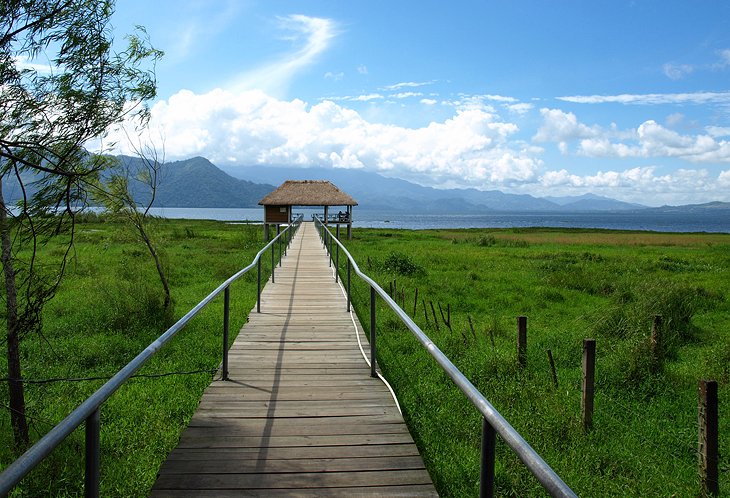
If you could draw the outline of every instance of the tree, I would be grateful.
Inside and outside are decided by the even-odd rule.
[[[148,115],[147,102],[156,95],[154,64],[163,53],[150,46],[143,28],[126,38],[126,49],[115,51],[109,21],[114,9],[114,0],[0,0],[0,193],[4,179],[14,178],[21,192],[19,204],[11,209],[0,194],[0,233],[7,336],[8,382],[12,426],[17,449],[22,449],[29,442],[20,359],[20,346],[23,336],[42,331],[42,308],[54,295],[61,281],[73,245],[75,209],[85,203],[89,185],[108,164],[100,155],[89,155],[84,147],[92,139],[104,139],[110,127],[129,118],[144,126]],[[40,250],[48,238],[63,235],[68,248],[59,260],[50,265],[49,257],[40,258]],[[48,62],[47,68],[38,62]]]
[[[137,161],[126,161],[115,158],[108,158],[115,164],[107,178],[102,180],[93,196],[112,214],[122,218],[133,226],[140,240],[144,243],[154,262],[164,294],[164,310],[169,313],[172,309],[172,302],[169,284],[158,250],[151,237],[150,222],[150,211],[155,201],[158,187],[161,180],[165,161],[164,140],[161,153],[152,142],[142,144],[141,140],[135,144],[131,136],[125,130],[126,136],[137,157]],[[138,189],[131,188],[130,181],[134,182],[142,188],[147,201],[139,204],[134,194]]]

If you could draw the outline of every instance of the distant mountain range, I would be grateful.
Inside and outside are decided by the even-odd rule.
[[[539,198],[529,195],[508,194],[496,190],[482,191],[475,189],[437,189],[360,170],[316,168],[299,168],[268,166],[231,166],[220,169],[202,156],[165,164],[158,188],[155,207],[242,208],[257,207],[259,200],[286,180],[311,179],[331,181],[358,201],[358,209],[435,213],[533,212],[622,212],[651,210],[661,212],[705,212],[709,210],[730,214],[730,203],[716,202],[694,205],[653,208],[590,194],[580,196]],[[10,177],[4,180],[3,192],[7,203],[16,201],[20,190]],[[140,202],[148,202],[150,193],[141,186],[131,182],[134,197]],[[124,164],[133,172],[141,166],[140,159],[120,155]]]

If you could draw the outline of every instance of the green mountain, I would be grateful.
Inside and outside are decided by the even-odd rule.
[[[271,185],[255,183],[230,176],[201,156],[185,160],[167,163],[162,166],[156,199],[154,207],[234,208],[257,207],[260,199],[276,188]],[[148,202],[150,194],[141,183],[130,181],[130,187],[135,199],[144,204]],[[127,156],[118,157],[128,169],[133,173],[142,167],[141,159]]]

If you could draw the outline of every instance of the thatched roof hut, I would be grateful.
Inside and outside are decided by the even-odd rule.
[[[339,234],[339,225],[347,225],[348,237],[351,237],[352,219],[352,207],[358,204],[352,197],[342,191],[331,182],[323,180],[287,180],[282,185],[259,201],[259,205],[264,206],[264,214],[265,236],[268,240],[268,226],[290,223],[292,219],[292,206],[299,206],[305,207],[320,206],[324,207],[323,223],[328,224],[335,224]],[[346,206],[346,212],[340,211],[336,216],[329,216],[328,211],[329,206]]]
[[[282,185],[262,199],[258,204],[265,206],[354,206],[358,204],[352,197],[342,191],[336,186],[329,181],[319,180],[287,180]]]

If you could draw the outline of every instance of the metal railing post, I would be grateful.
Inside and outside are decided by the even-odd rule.
[[[271,277],[272,283],[275,283],[275,244],[272,244],[271,249],[271,270],[272,274]]]
[[[351,309],[351,263],[349,257],[347,260],[347,311],[348,313]]]
[[[257,312],[260,313],[261,309],[261,260],[260,256],[257,262]]]
[[[376,366],[376,292],[375,288],[371,286],[370,289],[370,345],[371,367],[371,377],[377,377]]]
[[[228,381],[228,349],[229,327],[230,303],[230,287],[226,287],[224,291],[224,312],[223,335],[223,347],[222,370],[222,381]]]
[[[279,235],[278,241],[279,251],[279,265],[281,268],[282,260],[282,236],[279,236],[280,234],[280,225],[277,225],[277,235],[278,237]]]
[[[480,469],[480,479],[479,494],[480,498],[490,498],[494,497],[495,460],[496,432],[495,430],[483,416],[482,423],[481,462]]]
[[[98,498],[100,494],[100,409],[96,408],[86,419],[85,424],[85,498]]]
[[[339,282],[339,245],[337,245],[336,248],[335,269],[335,279],[336,283]]]

